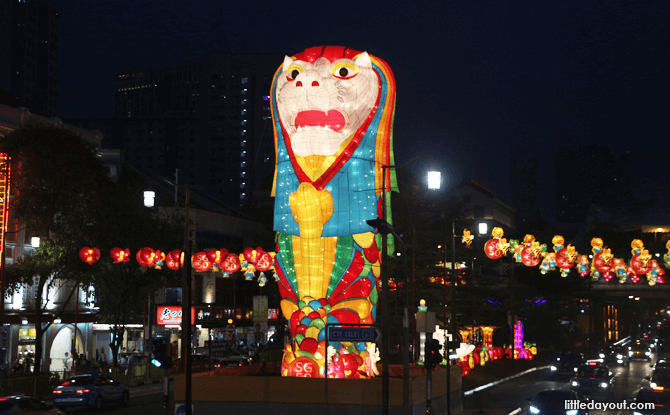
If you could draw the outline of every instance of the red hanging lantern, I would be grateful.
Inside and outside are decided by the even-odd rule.
[[[498,245],[501,239],[495,238],[486,242],[485,247],[485,254],[491,259],[500,259],[503,255],[502,250],[498,249]]]
[[[193,266],[196,270],[200,272],[204,272],[210,269],[213,263],[209,259],[207,253],[203,252],[198,252],[193,258]]]
[[[124,250],[120,248],[116,247],[112,248],[110,252],[110,256],[113,260],[113,264],[124,262],[129,262],[130,258],[130,250],[127,248]]]
[[[646,250],[643,250],[643,252],[632,257],[631,262],[631,267],[635,273],[640,275],[644,275],[651,271],[651,263],[650,258],[652,257],[648,255],[648,252],[645,253]]]
[[[598,272],[599,272],[604,276],[612,271],[613,267],[613,259],[611,255],[608,251],[611,251],[606,248],[599,253],[594,256],[594,266]],[[606,282],[610,280],[606,278]]]
[[[263,252],[258,259],[256,266],[257,269],[262,272],[266,271],[272,267],[273,265],[273,260],[272,256],[268,253],[267,252]]]
[[[169,268],[173,270],[177,270],[180,268],[181,260],[180,262],[181,251],[179,250],[174,250],[169,253],[166,256],[165,262],[168,267]]]
[[[96,262],[100,259],[100,250],[97,248],[82,247],[79,253],[79,256],[81,260],[91,265]]]
[[[565,269],[569,269],[573,267],[576,263],[577,256],[573,248],[571,253],[569,253],[567,248],[562,248],[556,252],[556,263],[559,268]]]
[[[260,247],[255,249],[250,247],[244,250],[243,253],[244,258],[249,262],[253,263],[254,264],[257,262],[258,258],[262,253],[263,251]]]
[[[156,261],[155,251],[152,248],[146,247],[139,250],[136,255],[136,258],[139,264],[144,267],[152,267],[155,265]]]
[[[537,266],[541,261],[542,257],[540,256],[536,256],[533,251],[532,246],[527,246],[523,248],[522,253],[522,260],[523,264],[529,267]]]
[[[223,248],[219,250],[213,249],[209,249],[211,250],[207,251],[207,256],[210,261],[218,266],[220,266],[223,261],[224,261],[228,254],[228,251],[224,248]]]
[[[223,260],[222,267],[223,271],[228,272],[226,273],[231,273],[235,272],[240,269],[241,265],[238,256],[234,254],[230,253],[229,253],[224,261]]]

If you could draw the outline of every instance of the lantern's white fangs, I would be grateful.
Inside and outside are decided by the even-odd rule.
[[[372,68],[371,60],[367,53],[363,53],[354,60],[340,59],[330,63],[326,58],[319,58],[313,64],[298,60],[294,61],[286,56],[277,89],[277,104],[279,117],[288,134],[295,156],[302,157],[317,155],[328,156],[336,154],[343,143],[360,128],[373,109],[378,95],[377,78]]]

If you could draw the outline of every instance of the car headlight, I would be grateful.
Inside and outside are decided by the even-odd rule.
[[[619,354],[615,357],[618,359],[623,359],[623,355]]]
[[[578,411],[579,410],[573,409],[575,410],[570,410],[566,411],[566,415],[577,415]]]
[[[551,368],[550,366],[551,371],[556,371],[557,369],[557,367],[552,365]]]
[[[571,385],[574,386],[579,386],[579,382],[575,381],[572,381]]]
[[[623,360],[617,360],[617,363],[623,363]]]
[[[538,408],[534,406],[531,405],[529,408],[530,412],[533,414],[538,414],[540,412]]]
[[[605,354],[601,353],[599,355],[600,358],[605,358]]]
[[[577,372],[578,370],[578,368],[574,368],[574,372]]]
[[[629,356],[631,356],[635,353],[633,351],[629,351]]]
[[[604,382],[603,381],[600,385],[601,388],[606,388],[608,387],[608,383]]]
[[[631,414],[635,415],[644,415],[642,413],[638,412],[637,413],[636,411]]]
[[[656,388],[657,386],[658,385],[654,382],[651,382],[650,385],[651,388]]]
[[[652,352],[648,351],[644,353],[646,354],[645,355],[649,356],[652,354],[650,353]]]

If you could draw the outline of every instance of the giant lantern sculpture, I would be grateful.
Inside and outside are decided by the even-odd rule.
[[[382,191],[397,190],[394,172],[381,166],[393,165],[392,142],[392,126],[395,96],[395,82],[389,66],[382,60],[366,53],[343,47],[326,46],[310,48],[291,57],[286,57],[274,76],[272,87],[272,111],[275,139],[276,165],[273,193],[275,198],[274,229],[277,233],[276,272],[282,297],[281,306],[283,314],[290,322],[291,343],[286,346],[282,366],[283,376],[324,377],[325,359],[330,355],[336,364],[329,364],[329,377],[372,377],[377,374],[376,363],[379,359],[374,343],[325,343],[325,323],[372,324],[376,318],[381,238],[365,221],[382,217]],[[390,198],[386,197],[386,212],[390,212]]]

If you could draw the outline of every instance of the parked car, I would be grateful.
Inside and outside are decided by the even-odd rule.
[[[566,402],[570,402],[572,406],[581,403],[588,403],[588,399],[574,391],[552,390],[544,390],[537,393],[534,398],[527,398],[530,402],[528,409],[528,415],[588,415],[588,410],[579,408],[566,408]]]
[[[651,376],[645,377],[645,380],[648,381],[648,388],[653,390],[657,392],[663,392],[670,393],[670,371],[662,367],[658,367],[653,371]]]
[[[582,354],[574,353],[561,353],[558,357],[556,361],[551,367],[551,378],[554,379],[560,377],[569,377],[574,376],[575,370],[584,362],[584,358]]]
[[[63,409],[70,407],[81,406],[87,406],[95,409],[99,409],[105,404],[114,403],[127,404],[129,400],[129,391],[127,387],[115,381],[107,376],[101,375],[96,372],[92,372],[91,374],[75,376],[69,378],[53,390],[52,397],[53,404],[56,408]]]
[[[8,396],[6,397],[0,397],[0,415],[13,414],[38,415],[66,415],[63,411],[57,409],[50,405],[47,405],[42,401],[32,397],[18,396]]]
[[[612,396],[613,392],[614,376],[607,366],[594,361],[590,361],[585,364],[580,366],[575,374],[570,381],[570,389],[583,394],[594,394]]]

